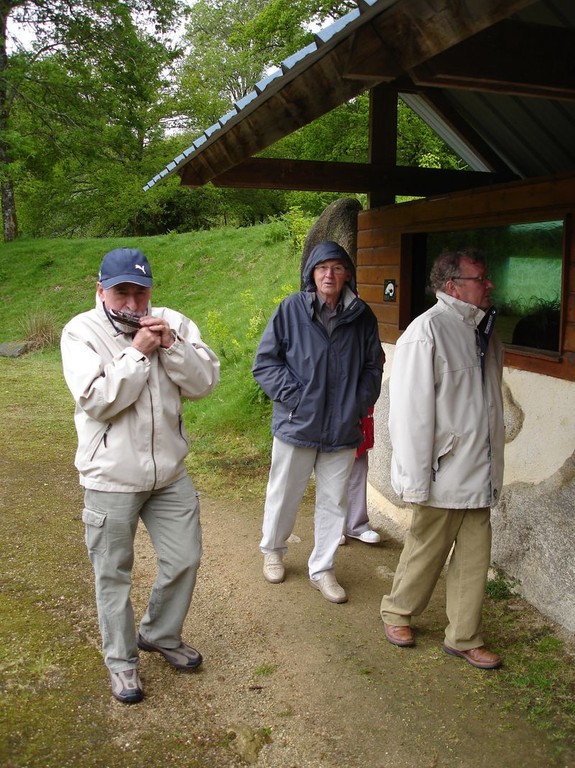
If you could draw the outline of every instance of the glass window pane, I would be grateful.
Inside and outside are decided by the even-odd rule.
[[[468,246],[479,248],[485,252],[490,276],[495,286],[492,297],[498,312],[497,326],[503,341],[508,344],[550,351],[559,352],[562,263],[563,221],[543,221],[523,224],[513,224],[509,226],[428,234],[426,253],[427,277],[435,259],[442,250],[454,250]],[[428,303],[434,303],[431,295]]]

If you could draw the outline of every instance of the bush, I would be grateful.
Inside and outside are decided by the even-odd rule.
[[[60,330],[54,317],[50,312],[44,311],[36,311],[24,318],[21,323],[22,333],[27,344],[29,350],[42,350],[56,346],[59,342],[60,334]]]
[[[309,231],[313,223],[313,219],[303,213],[302,207],[295,206],[290,208],[288,212],[282,217],[286,223],[289,233],[291,244],[291,250],[292,254],[301,255],[303,252],[306,239]]]

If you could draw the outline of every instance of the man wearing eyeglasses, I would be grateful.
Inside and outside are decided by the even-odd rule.
[[[448,557],[449,561],[446,577],[446,609],[448,621],[443,650],[481,669],[499,668],[503,660],[485,647],[482,632],[482,611],[491,550],[490,508],[499,501],[503,478],[504,423],[501,384],[503,355],[501,344],[494,329],[495,311],[491,306],[491,291],[494,286],[487,273],[483,254],[473,249],[441,253],[431,270],[430,281],[438,302],[409,325],[396,344],[391,376],[389,427],[392,446],[391,484],[403,501],[413,503],[412,518],[390,592],[382,598],[381,611],[386,639],[394,645],[410,647],[416,644],[410,622],[426,608]]]
[[[303,290],[284,299],[267,325],[257,350],[253,371],[255,379],[273,402],[272,430],[273,436],[272,457],[266,496],[260,552],[264,555],[263,575],[268,582],[276,584],[284,581],[286,571],[284,563],[288,540],[294,528],[298,509],[313,471],[316,482],[316,501],[314,519],[314,547],[308,562],[310,584],[332,603],[347,602],[347,594],[334,575],[334,559],[343,533],[347,510],[347,488],[357,448],[363,440],[360,421],[377,400],[381,386],[383,358],[376,317],[368,305],[356,295],[355,266],[346,251],[337,243],[325,240],[314,247],[303,269]]]

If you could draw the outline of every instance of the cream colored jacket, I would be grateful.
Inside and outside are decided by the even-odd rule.
[[[96,308],[76,316],[64,328],[61,339],[62,359],[65,379],[76,403],[75,414],[78,443],[75,464],[80,474],[80,482],[84,487],[104,491],[127,492],[147,491],[168,486],[186,474],[184,460],[189,448],[182,416],[182,397],[195,400],[210,394],[219,380],[219,360],[209,347],[203,343],[197,326],[183,315],[167,308],[150,308],[151,314],[166,319],[177,336],[169,349],[159,349],[149,358],[131,346],[131,337],[114,329],[97,297]]]
[[[404,501],[445,508],[476,508],[494,506],[500,497],[503,479],[504,426],[501,385],[502,367],[502,347],[495,330],[489,342],[485,360],[485,373],[482,379],[480,353],[476,338],[477,327],[485,313],[472,305],[438,292],[436,304],[412,322],[397,342],[390,381],[390,404],[389,427],[392,446],[391,480],[394,489]]]

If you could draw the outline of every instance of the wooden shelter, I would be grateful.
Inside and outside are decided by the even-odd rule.
[[[560,320],[559,338],[552,350],[508,344],[507,365],[575,381],[575,247],[572,224],[575,204],[575,5],[572,0],[358,0],[358,8],[316,34],[314,42],[286,60],[145,186],[149,188],[169,174],[178,173],[184,186],[195,187],[211,182],[219,186],[367,193],[368,209],[358,215],[358,281],[361,293],[378,315],[382,339],[393,344],[404,327],[423,307],[428,238],[434,233],[456,232],[550,221],[561,222],[561,277],[557,280]],[[258,152],[366,90],[370,95],[370,146],[368,163],[334,163],[258,157]],[[463,158],[469,170],[448,170],[397,166],[397,106],[399,97],[423,119]],[[421,200],[396,206],[396,196],[418,196]]]
[[[404,327],[426,307],[426,278],[433,255],[444,243],[488,241],[489,265],[498,291],[501,284],[503,312],[496,322],[505,342],[506,365],[503,386],[506,419],[505,488],[492,517],[494,532],[493,561],[519,584],[523,596],[550,617],[575,633],[575,587],[572,564],[575,543],[572,516],[575,499],[575,70],[575,4],[572,0],[359,0],[357,9],[317,34],[313,43],[287,60],[146,185],[147,189],[171,173],[180,173],[182,184],[193,187],[210,182],[220,186],[314,190],[367,194],[368,208],[358,213],[357,258],[359,292],[377,314],[386,355],[386,377],[393,364],[394,344]],[[369,159],[363,164],[266,159],[257,154],[285,136],[366,90],[370,94]],[[398,98],[404,100],[466,163],[467,171],[400,167],[396,163]],[[376,444],[370,460],[370,484],[382,514],[401,526],[407,521],[389,482],[390,447],[386,429],[389,395],[385,380],[376,411]],[[397,205],[396,196],[413,196],[419,199]]]

